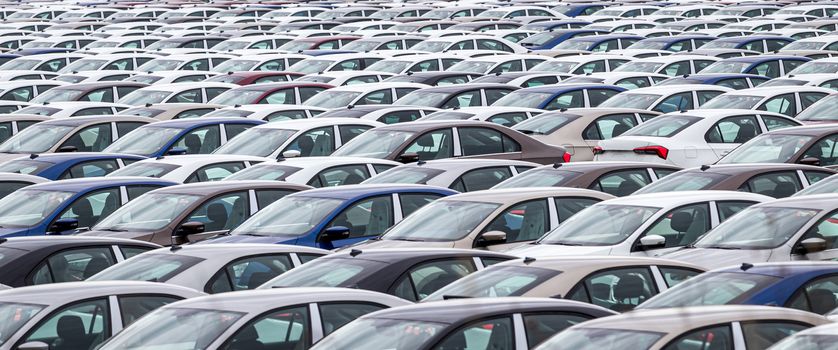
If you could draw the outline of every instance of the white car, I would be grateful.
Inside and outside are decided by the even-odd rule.
[[[440,110],[432,107],[408,106],[380,105],[362,105],[360,106],[348,106],[344,108],[332,109],[317,116],[317,118],[358,118],[368,120],[377,121],[386,124],[409,122],[418,120]]]
[[[420,119],[420,121],[439,120],[477,120],[490,122],[505,126],[510,127],[545,112],[545,110],[533,108],[494,106],[484,106],[480,107],[467,107],[451,110],[440,110],[430,114]]]
[[[830,89],[811,86],[770,86],[731,91],[720,95],[700,107],[702,109],[751,109],[778,113],[793,117],[811,105],[835,91]]]
[[[543,62],[531,68],[529,72],[550,72],[559,73],[582,74],[602,72],[609,72],[635,59],[624,56],[608,54],[595,54],[583,55],[565,56]]]
[[[458,55],[450,53],[426,53],[395,56],[374,63],[366,68],[365,71],[376,72],[384,72],[398,74],[404,74],[412,72],[441,71],[449,68],[455,64],[467,58],[466,56]]]
[[[223,62],[230,59],[236,58],[236,56],[213,53],[197,53],[193,54],[174,54],[154,59],[147,62],[134,69],[141,72],[150,72],[180,70],[188,70],[209,71]]]
[[[539,164],[524,161],[495,159],[441,159],[415,163],[403,164],[384,173],[373,177],[363,182],[367,184],[392,184],[397,183],[420,184],[450,188],[460,192],[487,190],[503,181],[515,176],[522,172],[538,167]]]
[[[162,103],[205,103],[224,92],[240,86],[234,84],[201,82],[188,83],[160,84],[138,89],[119,99],[117,102],[134,106]]]
[[[131,74],[130,77],[123,79],[124,81],[144,83],[149,85],[158,84],[167,84],[191,82],[199,82],[217,75],[220,73],[204,71],[180,70],[174,71],[161,71],[150,73],[134,71],[130,72],[122,71],[119,73]]]
[[[663,74],[642,72],[631,72],[614,71],[595,73],[570,77],[561,81],[563,83],[596,83],[601,84],[614,85],[628,89],[633,89],[653,86],[671,77]]]
[[[368,130],[385,124],[373,121],[350,118],[313,118],[302,120],[294,120],[269,123],[250,128],[217,149],[213,154],[224,154],[247,155],[277,159],[281,157],[287,158],[317,156],[328,156],[335,150],[353,138]]]
[[[532,244],[515,247],[504,252],[523,257],[546,257],[572,255],[608,255],[657,257],[679,249],[690,244],[728,218],[752,205],[773,200],[773,198],[763,195],[733,191],[685,191],[680,192],[633,195],[610,200],[595,204],[579,212]]]
[[[219,181],[232,174],[256,164],[271,160],[266,158],[250,156],[236,155],[194,154],[151,158],[135,162],[108,175],[117,176],[137,176],[158,178],[183,183],[190,183],[214,181]]]
[[[139,54],[133,53],[131,54],[101,54],[90,57],[77,60],[59,70],[57,73],[62,74],[89,71],[108,70],[131,71],[147,62],[159,57],[159,56],[148,54]]]
[[[548,60],[549,58],[543,55],[523,54],[515,54],[511,55],[507,55],[487,56],[467,59],[457,63],[445,70],[447,71],[460,72],[467,72],[485,74],[493,74],[511,72],[528,71],[539,64]]]
[[[356,184],[402,164],[394,161],[373,158],[353,157],[327,157],[320,157],[282,158],[274,162],[264,162],[238,172],[226,178],[225,181],[233,181],[240,180],[247,181],[262,180],[281,181],[312,186],[316,188],[345,185]]]
[[[0,70],[0,82],[6,82],[16,80],[46,80],[53,79],[58,76],[56,73],[47,72],[43,71],[21,70]]]
[[[383,82],[379,83],[360,84],[337,87],[323,91],[303,102],[303,106],[310,106],[330,109],[346,107],[350,105],[387,104],[391,104],[395,101],[414,91],[429,87],[428,85],[416,83],[396,82]]]
[[[37,96],[54,87],[70,85],[69,83],[53,80],[16,80],[4,82],[0,86],[0,100],[10,100],[15,101],[28,102],[32,100]]]
[[[719,58],[710,56],[694,55],[672,55],[668,56],[652,57],[639,59],[625,64],[614,70],[617,72],[643,72],[664,74],[670,76],[681,76],[687,74],[694,74],[699,72],[706,67],[713,63],[722,60]]]
[[[98,70],[94,71],[75,72],[58,75],[50,79],[74,84],[77,83],[85,83],[105,81],[121,81],[129,78],[136,74],[134,72],[130,72],[114,70]]]
[[[601,103],[598,107],[644,109],[664,113],[689,110],[693,110],[720,95],[734,90],[730,88],[720,86],[703,84],[686,84],[671,86],[657,86],[634,89],[620,93]]]
[[[241,105],[221,108],[205,115],[205,117],[247,117],[245,118],[264,120],[270,122],[312,118],[328,110],[327,109],[297,105],[285,104],[252,104],[248,105]]]
[[[665,114],[654,118],[637,126],[618,136],[608,140],[602,140],[594,150],[594,160],[613,161],[640,161],[669,164],[684,167],[695,167],[714,163],[727,153],[756,136],[769,131],[801,125],[798,121],[780,114],[748,110],[732,110],[728,109],[710,110],[702,109]]]
[[[496,51],[512,53],[527,53],[529,50],[520,45],[504,39],[481,35],[470,35],[436,38],[427,40],[413,46],[410,50],[425,52],[443,52],[463,50],[473,50]]]
[[[331,54],[311,57],[298,62],[285,69],[285,71],[306,74],[310,74],[329,71],[350,71],[363,70],[370,65],[385,58],[375,53],[345,53],[341,54]]]
[[[235,38],[227,40],[216,45],[210,48],[215,51],[222,52],[238,53],[242,50],[246,50],[250,53],[255,53],[270,50],[274,49],[290,41],[295,39],[295,36],[287,35],[259,35],[257,36],[248,36]]]
[[[116,114],[121,111],[132,107],[131,106],[117,103],[97,102],[81,102],[74,101],[70,102],[55,102],[43,105],[34,105],[18,110],[12,114],[25,114],[49,116],[55,118],[102,115],[109,115]]]
[[[396,75],[393,73],[366,71],[329,71],[311,74],[295,79],[295,81],[302,82],[311,82],[324,83],[336,86],[344,86],[349,85],[380,82]]]
[[[271,53],[269,54],[249,55],[245,57],[239,57],[228,60],[216,66],[212,70],[213,72],[222,73],[244,71],[283,71],[292,65],[298,62],[311,57],[311,56],[299,54],[279,54]]]

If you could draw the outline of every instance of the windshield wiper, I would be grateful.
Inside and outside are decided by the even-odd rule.
[[[705,246],[700,248],[716,249],[733,250],[739,250],[743,249],[741,247],[729,246]]]
[[[110,228],[106,228],[98,229],[102,231],[117,232],[125,232],[128,230],[115,228],[112,227],[108,227]]]
[[[570,246],[581,246],[584,244],[580,243],[573,243],[562,241],[558,241],[560,242],[547,242],[547,244],[559,245]]]
[[[253,233],[243,233],[239,235],[241,235],[257,237],[266,237],[266,235],[257,234]]]
[[[424,242],[424,240],[408,238],[392,238],[391,240],[403,241],[416,242]]]
[[[443,300],[465,299],[474,298],[470,296],[458,295],[444,295],[442,296]]]

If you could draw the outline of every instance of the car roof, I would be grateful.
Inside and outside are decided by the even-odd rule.
[[[207,118],[201,117],[203,118],[196,118],[178,119],[163,121],[158,121],[147,126],[154,127],[179,128],[189,128],[197,126],[211,125],[225,123],[238,123],[259,125],[265,123],[262,121],[237,117],[213,117]]]
[[[168,193],[211,196],[217,193],[236,190],[261,189],[269,188],[278,189],[288,189],[302,191],[313,188],[309,186],[280,181],[260,180],[248,180],[246,181],[222,181],[182,184],[166,187],[148,192],[151,193]]]
[[[513,266],[539,268],[561,271],[590,271],[614,268],[622,266],[652,265],[659,266],[674,266],[690,268],[704,272],[705,268],[686,262],[675,260],[650,257],[632,256],[611,256],[570,256],[539,258],[533,258],[529,257],[522,259],[518,259],[502,262],[492,266]]]
[[[700,171],[712,173],[733,174],[747,173],[752,171],[761,172],[766,172],[786,170],[804,170],[833,172],[837,171],[817,166],[791,163],[731,163],[729,164],[720,164],[706,165],[701,167],[697,167],[685,169],[687,171]]]
[[[515,92],[524,92],[547,93],[558,93],[571,90],[590,89],[600,88],[603,89],[610,89],[614,90],[625,91],[626,89],[618,86],[605,84],[579,83],[567,83],[565,84],[559,84],[538,86],[519,89]]]
[[[656,207],[671,207],[700,201],[719,200],[749,200],[761,202],[765,202],[774,199],[770,197],[754,193],[735,191],[717,191],[704,190],[700,191],[689,191],[667,192],[644,194],[638,194],[630,196],[616,198],[603,203],[611,205],[630,205]]]
[[[184,297],[193,297],[205,294],[188,288],[171,284],[135,281],[85,281],[83,282],[70,282],[21,287],[0,291],[0,299],[7,302],[28,303],[50,305],[62,305],[74,301],[106,295],[125,294],[172,294]]]
[[[489,203],[511,204],[521,200],[549,197],[574,197],[578,196],[595,197],[604,200],[615,198],[614,196],[598,191],[587,189],[563,187],[527,187],[523,188],[511,188],[474,191],[458,194],[440,199],[447,201],[469,201]]]
[[[408,184],[361,184],[359,185],[345,185],[337,187],[330,187],[320,188],[292,194],[294,196],[316,197],[341,199],[346,200],[361,196],[380,193],[386,193],[402,191],[406,191],[415,192],[420,191],[449,193],[453,194],[457,192],[450,189],[435,186]]]
[[[74,245],[103,244],[120,244],[141,245],[151,247],[159,247],[158,245],[150,242],[121,238],[107,237],[87,236],[57,235],[55,236],[16,237],[13,237],[0,239],[0,247],[27,250],[35,250],[47,246]]]
[[[740,266],[732,266],[714,270],[711,272],[728,272],[749,273],[770,275],[780,277],[787,277],[805,273],[816,272],[823,272],[830,273],[835,272],[838,267],[838,263],[831,261],[793,261],[791,262],[775,262],[748,264],[744,264]]]
[[[298,130],[302,130],[333,125],[360,124],[364,124],[372,126],[382,126],[386,124],[375,121],[356,118],[343,118],[336,117],[332,118],[313,118],[282,121],[267,123],[257,126],[260,129],[277,129]],[[300,108],[305,108],[305,106],[301,106]]]
[[[592,311],[606,315],[612,315],[612,311],[590,304],[569,300],[548,298],[512,297],[461,299],[421,303],[387,310],[382,310],[366,316],[363,318],[377,318],[419,321],[451,324],[460,322],[464,320],[481,318],[504,313],[522,313],[536,311],[542,311],[546,309],[561,309],[568,312],[574,312],[587,313]]]
[[[317,248],[304,246],[294,245],[258,243],[220,243],[216,244],[208,244],[180,245],[176,250],[169,247],[164,247],[147,252],[148,254],[183,255],[207,259],[222,259],[229,256],[233,259],[243,256],[273,253],[289,253],[293,252],[304,253],[311,253],[323,255],[330,253],[329,251]]]
[[[775,200],[770,202],[758,204],[757,205],[761,207],[777,207],[798,208],[822,210],[832,210],[838,207],[838,195],[832,193],[827,194],[821,194],[793,197],[789,197]]]
[[[96,177],[92,178],[85,178],[61,180],[36,184],[27,187],[26,189],[31,190],[62,191],[66,191],[77,192],[95,188],[104,187],[151,184],[168,185],[174,185],[178,183],[171,181],[146,177]]]
[[[130,121],[151,123],[158,121],[155,119],[145,117],[125,115],[103,115],[101,116],[89,116],[66,118],[52,119],[41,122],[40,125],[55,125],[78,126],[86,125],[90,123],[107,122],[132,122]]]
[[[262,313],[266,310],[282,306],[307,303],[341,301],[347,300],[356,301],[372,301],[378,303],[386,303],[390,306],[404,305],[410,303],[402,299],[385,294],[366,290],[331,287],[305,287],[303,288],[281,288],[240,291],[235,293],[224,293],[188,299],[165,306],[167,308],[192,308],[253,313]]]
[[[247,155],[223,154],[185,154],[187,155],[165,156],[154,158],[147,158],[137,163],[157,163],[170,164],[184,166],[200,166],[222,162],[245,161],[251,161],[260,162],[272,160],[269,158]]]
[[[738,91],[730,88],[720,86],[700,84],[685,84],[683,85],[677,85],[655,86],[639,88],[626,91],[622,94],[638,94],[651,93],[665,95],[686,91],[703,90],[712,90],[729,92]]]
[[[93,152],[61,152],[57,153],[49,153],[35,154],[28,156],[21,155],[21,159],[40,161],[55,163],[71,160],[83,159],[84,160],[106,159],[121,158],[129,158],[138,160],[145,159],[145,157],[136,155],[128,154]]]
[[[809,86],[770,86],[768,87],[757,87],[739,90],[732,90],[726,93],[726,95],[738,95],[761,96],[773,96],[786,93],[803,92],[821,92],[831,94],[835,92],[834,90],[819,87]]]

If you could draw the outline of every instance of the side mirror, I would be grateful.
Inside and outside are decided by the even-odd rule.
[[[285,151],[282,153],[282,157],[287,158],[294,158],[299,157],[301,156],[301,152],[297,150],[287,150],[289,151]]]
[[[396,158],[396,161],[403,163],[413,163],[418,161],[419,157],[418,153],[413,152],[409,152],[401,155]]]
[[[658,235],[648,235],[640,238],[640,246],[645,249],[657,248],[664,247],[666,243],[666,238],[662,236]]]
[[[39,341],[30,341],[32,342],[27,342],[17,347],[16,350],[49,350],[49,344]]]
[[[188,150],[186,148],[180,147],[174,147],[167,152],[167,155],[183,155],[187,154]]]
[[[180,237],[185,237],[191,235],[203,233],[205,231],[205,227],[203,223],[195,221],[191,221],[183,224],[174,232],[174,235]]]
[[[823,251],[827,249],[827,242],[822,238],[809,238],[804,240],[799,243],[799,251],[803,254],[814,253]]]
[[[63,232],[77,229],[79,223],[78,219],[74,218],[62,218],[64,219],[59,219],[54,222],[48,229],[48,233],[53,234],[60,234]]]
[[[345,239],[349,238],[350,234],[349,228],[342,226],[333,226],[324,230],[322,237],[322,241],[333,241]]]
[[[821,165],[821,161],[819,158],[813,157],[807,157],[798,161],[799,164],[819,166]]]
[[[479,239],[480,239],[479,245],[487,246],[489,245],[505,243],[507,239],[507,233],[500,231],[489,231],[482,234]]]
[[[77,152],[78,150],[79,149],[75,146],[62,146],[55,152],[62,153]]]

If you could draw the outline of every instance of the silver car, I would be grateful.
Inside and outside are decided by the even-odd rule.
[[[424,184],[450,188],[462,192],[468,192],[488,189],[501,182],[517,175],[522,172],[539,166],[539,164],[524,161],[496,159],[442,159],[438,160],[423,161],[401,165],[364,181],[363,184],[401,183]]]

